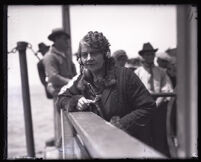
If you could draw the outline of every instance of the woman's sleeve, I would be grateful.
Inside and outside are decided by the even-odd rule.
[[[77,86],[77,83],[80,81],[81,75],[76,75],[69,83],[62,87],[59,93],[58,94],[57,100],[56,101],[56,105],[58,109],[63,109],[69,111],[69,112],[76,111],[76,106],[79,99],[83,96]]]
[[[156,108],[156,104],[151,95],[136,74],[129,71],[126,71],[125,79],[126,79],[125,83],[126,91],[125,93],[127,105],[128,107],[128,114],[124,116],[120,119],[120,123],[125,129],[129,129],[130,127],[141,126],[145,126],[150,120],[152,116],[152,115]]]

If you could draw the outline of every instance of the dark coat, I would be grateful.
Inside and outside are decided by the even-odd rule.
[[[43,62],[42,61],[44,60],[40,60],[37,64],[37,67],[40,80],[45,89],[46,96],[48,99],[52,99],[53,97],[49,91],[47,89],[47,84],[46,79],[45,68]]]
[[[114,116],[120,116],[120,123],[123,127],[124,131],[148,144],[151,144],[151,139],[150,130],[148,126],[152,116],[153,112],[156,108],[155,102],[148,91],[140,80],[137,75],[128,69],[124,68],[116,67],[112,67],[108,72],[105,79],[105,85],[102,92],[101,101],[100,106],[103,112],[104,116],[103,118],[108,121]],[[57,106],[60,108],[64,108],[71,112],[73,111],[77,111],[76,108],[77,102],[80,97],[84,96],[89,99],[93,99],[95,98],[92,94],[90,88],[88,87],[89,83],[85,81],[82,73],[75,80],[71,86],[67,86],[68,88],[63,87],[58,96],[57,101]]]

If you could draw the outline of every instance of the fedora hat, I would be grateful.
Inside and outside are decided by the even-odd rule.
[[[154,49],[152,45],[148,42],[149,43],[144,43],[143,46],[142,51],[141,49],[138,53],[141,55],[145,52],[150,52],[151,51],[155,52],[159,49],[158,48]]]
[[[59,35],[66,35],[69,40],[70,36],[70,35],[66,33],[64,29],[60,28],[55,28],[57,29],[53,29],[52,32],[48,37],[49,40],[54,41],[55,41],[55,37]]]
[[[42,42],[38,44],[38,52],[40,52],[44,49],[46,49],[50,47],[51,46],[48,46],[44,43]]]

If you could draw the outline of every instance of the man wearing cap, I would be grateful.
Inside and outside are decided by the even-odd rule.
[[[47,89],[47,84],[46,79],[45,68],[43,62],[43,57],[41,60],[38,56],[39,60],[38,64],[37,62],[37,67],[40,80],[43,85],[45,89],[46,95],[47,98],[51,99],[52,97],[52,96]],[[42,53],[40,54],[44,57],[45,55],[48,51],[50,47],[51,46],[48,46],[44,43],[42,42],[38,44],[39,51],[38,49],[37,53]]]
[[[53,42],[53,44],[50,49],[48,53],[44,56],[43,62],[45,66],[46,75],[48,78],[48,87],[53,96],[54,106],[54,114],[55,134],[55,145],[56,147],[60,147],[61,143],[61,134],[60,117],[60,113],[56,107],[55,103],[56,101],[57,95],[60,90],[60,88],[67,84],[76,74],[76,71],[75,66],[72,61],[71,57],[69,53],[67,53],[68,45],[68,39],[71,37],[62,29],[54,29],[50,35],[48,37],[49,40]]]
[[[161,52],[156,54],[158,66],[161,67],[165,72],[167,69],[168,65],[170,61],[170,56],[165,52]]]
[[[116,65],[120,67],[124,67],[128,59],[128,57],[125,51],[123,50],[118,50],[114,52],[112,56],[114,58]]]
[[[177,81],[176,76],[176,48],[171,48],[173,49],[167,49],[166,52],[170,58],[169,63],[167,69],[167,73],[170,78],[174,89],[176,88],[176,79]]]
[[[173,60],[171,56],[166,52],[161,52],[156,54],[158,66],[163,70],[166,72],[167,76],[167,81],[171,83],[169,84],[173,87],[170,88],[174,89],[176,85],[175,82],[175,78],[170,74],[173,70],[171,69],[174,69],[175,65],[174,67],[174,64],[172,64],[172,60]]]
[[[143,44],[143,48],[139,52],[139,54],[142,58],[142,66],[138,68],[135,72],[144,84],[147,89],[148,89],[150,93],[162,93],[171,92],[173,91],[172,86],[170,80],[167,79],[168,77],[165,71],[160,68],[159,67],[154,65],[154,62],[155,54],[158,49],[154,49],[152,45],[148,42]],[[166,120],[165,119],[165,115],[166,111],[164,107],[164,102],[166,107],[167,103],[164,101],[168,98],[163,97],[159,97],[155,99],[158,108],[155,114],[154,113],[153,124],[153,129],[155,129],[154,134],[154,141],[156,148],[165,154],[168,155],[168,147],[166,141],[166,135],[165,124]]]

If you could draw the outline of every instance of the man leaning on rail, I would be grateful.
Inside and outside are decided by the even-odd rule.
[[[70,35],[63,30],[65,29],[59,28],[55,28],[57,29],[53,29],[51,34],[49,34],[48,39],[53,42],[53,43],[48,52],[44,57],[43,62],[47,79],[47,89],[51,94],[53,96],[54,112],[54,123],[55,135],[55,139],[54,143],[56,147],[60,147],[61,143],[61,133],[60,116],[60,112],[56,107],[55,103],[57,98],[57,95],[60,90],[60,88],[68,83],[76,74],[75,66],[72,61],[69,53],[68,52],[68,39],[70,39]]]
[[[97,114],[107,121],[108,121],[129,134],[150,145],[151,145],[151,131],[149,126],[149,122],[156,107],[155,102],[148,91],[138,77],[131,71],[123,67],[116,67],[114,61],[110,56],[110,45],[106,37],[102,33],[95,31],[96,32],[89,31],[80,42],[77,55],[81,70],[81,74],[74,77],[70,83],[62,88],[58,95],[57,102],[57,107],[62,108],[68,112],[85,111],[91,111]]]

